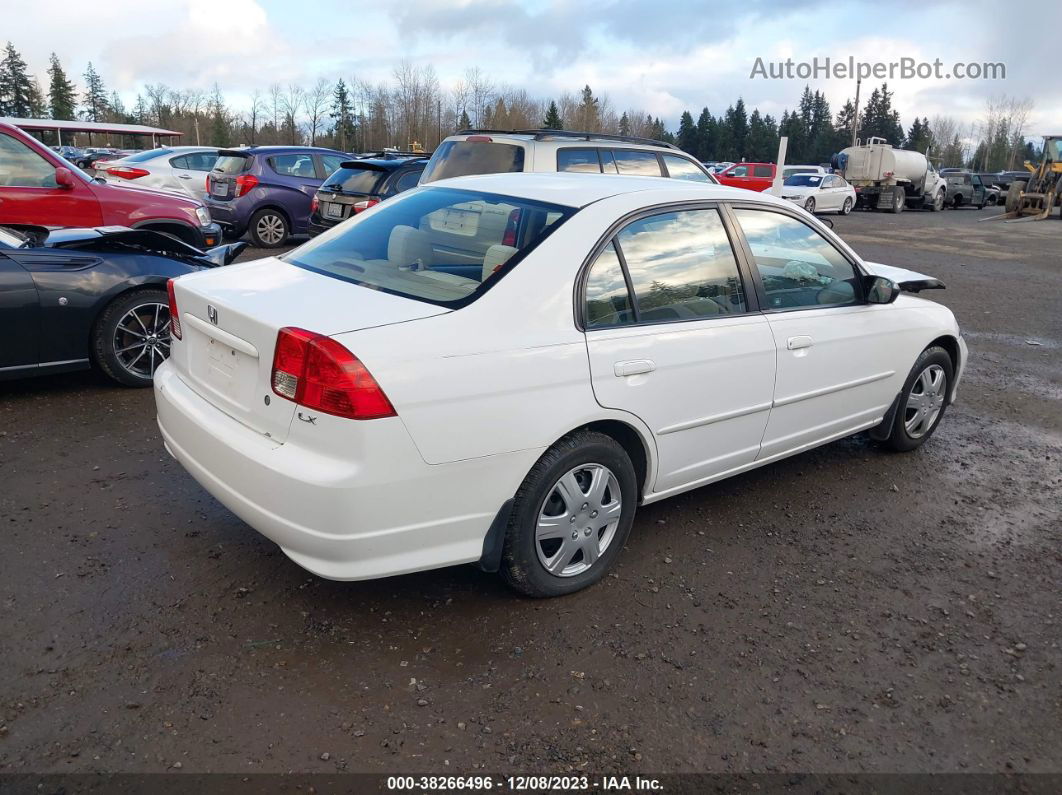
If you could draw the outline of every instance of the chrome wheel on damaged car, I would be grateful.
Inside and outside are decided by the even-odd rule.
[[[932,346],[922,352],[907,379],[893,421],[892,430],[886,442],[889,447],[901,451],[913,450],[922,444],[935,430],[943,416],[948,402],[950,385],[953,377],[954,367],[950,354],[940,346]]]
[[[584,572],[596,563],[612,542],[622,513],[621,491],[615,475],[605,466],[595,463],[587,463],[574,468],[561,477],[554,485],[543,502],[536,529],[536,550],[540,563],[551,573],[561,577],[570,577]]]

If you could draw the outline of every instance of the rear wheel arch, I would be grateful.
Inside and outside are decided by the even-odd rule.
[[[591,422],[570,431],[561,438],[583,430],[593,431],[609,436],[622,446],[633,464],[642,497],[649,489],[649,478],[653,469],[650,448],[642,433],[629,423],[619,420],[609,419]]]

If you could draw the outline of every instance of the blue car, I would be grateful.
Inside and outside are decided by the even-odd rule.
[[[258,146],[245,148],[220,150],[218,159],[206,179],[207,196],[205,202],[213,218],[229,236],[240,237],[247,232],[255,246],[265,248],[281,247],[292,235],[305,234],[308,230],[312,199],[321,183],[345,162],[351,159],[350,155],[330,149],[300,146]]]

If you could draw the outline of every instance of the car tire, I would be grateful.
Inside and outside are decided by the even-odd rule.
[[[921,353],[904,384],[894,418],[890,435],[885,440],[885,445],[894,451],[905,452],[918,448],[933,434],[943,417],[947,407],[947,396],[953,382],[954,372],[954,363],[946,350],[938,346],[931,346]]]
[[[621,552],[632,526],[638,498],[636,474],[629,456],[616,440],[605,434],[584,430],[568,435],[545,452],[528,474],[515,496],[503,546],[501,574],[510,587],[525,595],[538,598],[559,596],[573,593],[596,583],[605,575]]]
[[[91,348],[96,365],[110,378],[123,385],[133,387],[147,387],[152,384],[154,372],[169,354],[170,344],[168,295],[164,289],[149,288],[136,290],[120,296],[105,307],[94,327]]]
[[[265,208],[253,213],[249,225],[249,232],[255,246],[261,248],[275,248],[283,246],[290,235],[290,227],[287,219],[282,212],[271,208]]]
[[[946,202],[946,196],[944,191],[938,191],[934,196],[932,201],[926,207],[932,212],[938,212],[944,209]]]
[[[850,214],[852,210],[853,206],[853,202],[850,197],[845,199],[840,212],[841,215],[846,216]]]
[[[963,203],[963,199],[961,194],[957,194],[953,199],[952,204],[953,209],[959,209]]]
[[[816,205],[815,199],[813,197],[809,197],[804,204],[804,208],[809,214],[814,214]]]

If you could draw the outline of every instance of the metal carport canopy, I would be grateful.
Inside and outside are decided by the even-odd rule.
[[[56,131],[61,142],[63,132],[75,133],[150,136],[154,144],[161,136],[182,137],[182,132],[144,125],[132,124],[109,123],[69,120],[35,119],[0,117],[0,122],[7,123],[27,131]]]

